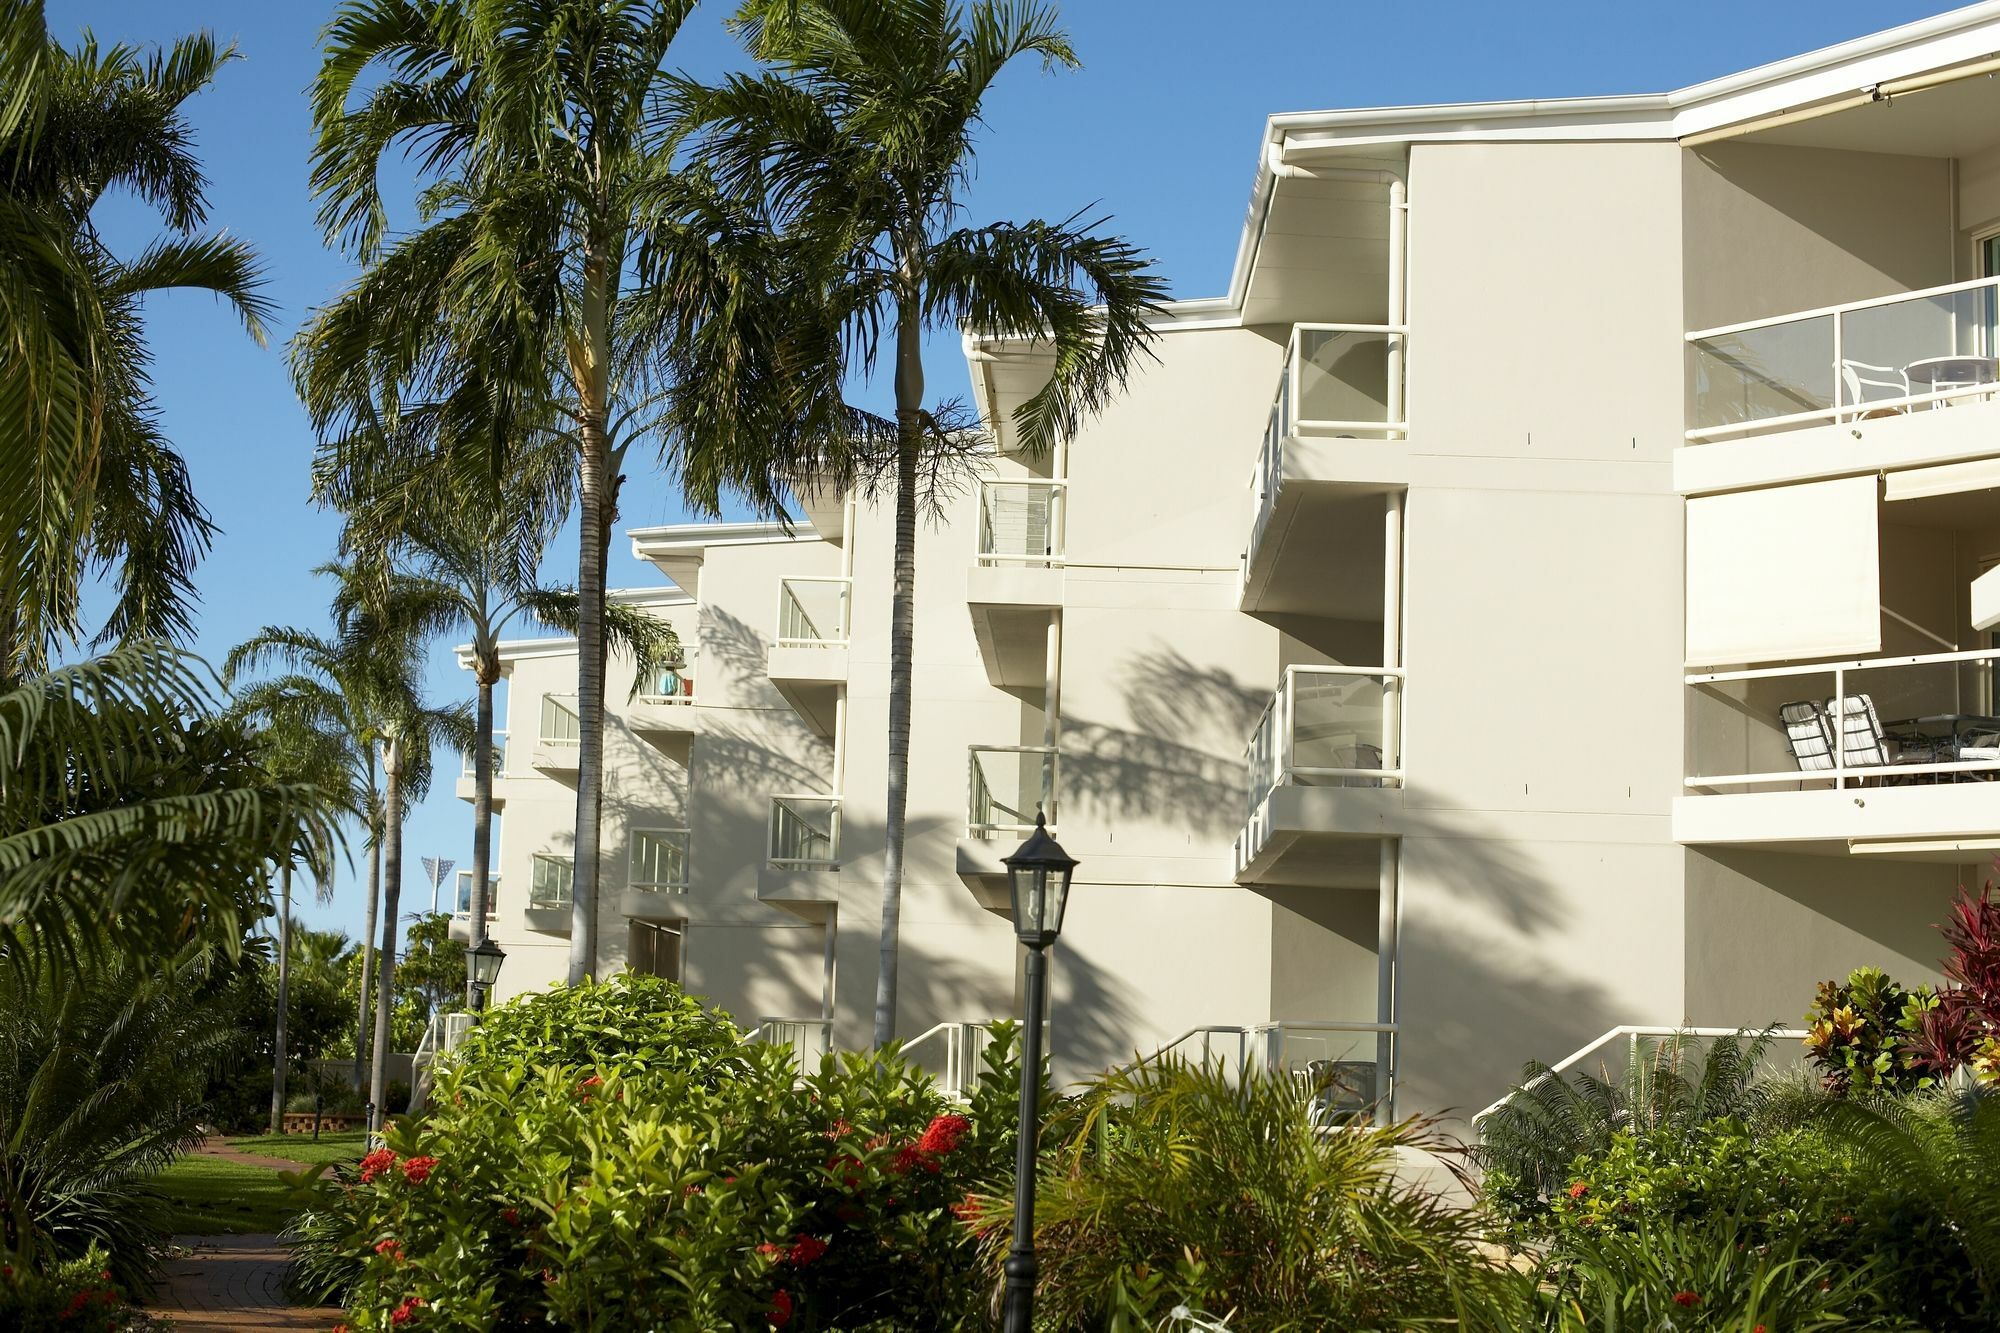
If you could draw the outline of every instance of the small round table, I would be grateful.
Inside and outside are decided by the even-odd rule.
[[[1912,394],[1945,390],[1958,387],[1995,384],[2000,378],[1996,373],[1996,361],[1990,357],[1953,355],[1927,358],[1911,362],[1904,369]]]

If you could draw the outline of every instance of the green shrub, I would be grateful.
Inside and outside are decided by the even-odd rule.
[[[1477,1217],[1395,1178],[1400,1151],[1438,1146],[1418,1123],[1320,1132],[1311,1124],[1304,1092],[1286,1079],[1250,1078],[1235,1085],[1218,1070],[1165,1062],[1103,1077],[1054,1125],[1062,1141],[1044,1157],[1036,1214],[1036,1242],[1041,1278],[1038,1313],[1049,1329],[1155,1329],[1180,1305],[1206,1311],[1235,1329],[1387,1329],[1461,1318],[1461,1329],[1518,1330],[1526,1294],[1516,1275],[1491,1263],[1475,1246]],[[1007,1198],[986,1198],[976,1209],[996,1271],[1007,1245],[1012,1209]]]
[[[712,1076],[738,1049],[742,1039],[726,1013],[708,1007],[670,981],[625,971],[606,983],[573,987],[557,986],[518,997],[483,1016],[450,1058],[463,1081],[503,1075],[517,1065],[612,1072],[629,1075],[679,1072]]]
[[[1903,1317],[1883,1284],[1886,1264],[1838,1262],[1811,1257],[1797,1234],[1760,1244],[1728,1214],[1710,1221],[1643,1221],[1630,1229],[1604,1228],[1593,1235],[1579,1234],[1539,1273],[1542,1327],[1555,1333],[1662,1333],[1698,1330],[1750,1333],[1756,1329],[1800,1333],[1816,1330],[1915,1330],[1923,1327]]]
[[[1806,1047],[1828,1090],[1839,1096],[1903,1095],[1929,1086],[1935,1081],[1917,1056],[1915,1045],[1926,1029],[1926,1015],[1937,1007],[1937,996],[1930,987],[1906,988],[1876,968],[1865,967],[1854,970],[1845,982],[1827,981],[1820,983],[1814,1005],[1806,1017],[1808,1028]]]
[[[532,1043],[527,1023],[466,1044],[443,1071],[427,1117],[397,1122],[352,1178],[325,1187],[299,1228],[293,1281],[307,1294],[342,1293],[356,1331],[394,1328],[398,1310],[433,1330],[554,1326],[584,1330],[760,1327],[937,1329],[955,1327],[983,1300],[977,1243],[955,1208],[1012,1160],[1011,1034],[996,1036],[984,1091],[962,1115],[946,1104],[926,1077],[893,1055],[829,1058],[812,1078],[798,1080],[791,1049],[716,1040],[727,1029],[659,982],[585,987],[577,1007],[598,1016],[604,1059],[579,1065],[538,1059],[576,1051],[568,1042]]]
[[[169,1328],[132,1307],[109,1270],[107,1254],[94,1245],[79,1256],[54,1265],[42,1273],[0,1262],[0,1327],[14,1333],[146,1333]]]

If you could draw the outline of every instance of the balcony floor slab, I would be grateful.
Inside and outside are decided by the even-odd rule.
[[[1782,847],[1845,854],[1851,841],[1947,841],[1955,839],[2000,838],[2000,782],[1962,782],[1886,787],[1692,795],[1675,798],[1672,817],[1673,839],[1683,844]],[[1956,860],[1984,860],[1990,853],[1981,851],[1950,857]]]

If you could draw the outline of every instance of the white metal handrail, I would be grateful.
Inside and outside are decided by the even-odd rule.
[[[1834,789],[1845,789],[1851,780],[2000,772],[2000,760],[1974,760],[1881,764],[1850,764],[1845,734],[1837,717],[1831,769],[1795,768],[1778,772],[1692,775],[1683,779],[1686,790],[1829,781]],[[1983,649],[1693,673],[1683,676],[1688,687],[1703,687],[1739,682],[1801,677],[1833,677],[1831,700],[1849,699],[1848,676],[1850,672],[1875,672],[1911,667],[2000,662],[2000,648]]]
[[[528,907],[532,910],[560,910],[569,908],[573,901],[574,867],[571,860],[537,852],[531,859],[531,878],[528,897]]]
[[[1280,685],[1263,711],[1246,747],[1249,810],[1252,815],[1272,790],[1281,785],[1347,785],[1355,783],[1399,787],[1405,782],[1401,765],[1404,669],[1373,666],[1290,666],[1286,668]],[[1383,688],[1379,720],[1373,733],[1380,742],[1378,765],[1299,765],[1297,755],[1300,724],[1298,696],[1301,681],[1309,685],[1316,680],[1380,680]],[[1361,739],[1363,728],[1349,724],[1344,729],[1353,742],[1348,748],[1360,759],[1367,743]],[[1317,723],[1321,727],[1343,721],[1338,713]],[[1308,737],[1309,743],[1327,737]]]
[[[1287,1037],[1318,1038],[1330,1033],[1375,1038],[1375,1049],[1367,1061],[1335,1062],[1371,1066],[1376,1081],[1371,1106],[1378,1123],[1392,1119],[1396,1084],[1394,1050],[1400,1027],[1398,1023],[1357,1020],[1276,1020],[1247,1026],[1205,1025],[1191,1028],[1146,1056],[1119,1068],[1120,1074],[1171,1057],[1206,1067],[1218,1065],[1226,1076],[1239,1080],[1253,1071],[1269,1076],[1307,1076],[1320,1061],[1297,1062],[1287,1058]],[[1359,1108],[1320,1105],[1314,1114],[1334,1115]],[[1199,1041],[1199,1057],[1192,1060],[1182,1048]],[[1324,1102],[1332,1087],[1310,1089]]]
[[[1044,814],[1052,830],[1057,823],[1059,750],[1047,745],[990,746],[974,745],[968,747],[969,763],[968,809],[967,826],[968,836],[977,838],[997,834],[1026,834],[1034,829],[1037,810]],[[987,773],[984,757],[992,755],[1039,756],[1037,779],[1032,791],[1025,777],[1026,764],[1021,764],[1014,787],[998,784]]]
[[[790,1048],[798,1074],[802,1077],[811,1074],[818,1066],[820,1059],[832,1050],[832,1019],[823,1017],[804,1018],[765,1018],[743,1035],[743,1043],[757,1042]]]
[[[911,1054],[934,1044],[940,1047],[943,1058],[943,1069],[932,1077],[942,1095],[958,1100],[967,1100],[977,1086],[984,1068],[982,1056],[991,1042],[991,1024],[987,1022],[942,1022],[901,1044],[900,1051],[904,1058],[921,1067],[923,1063]]]
[[[1061,479],[1011,477],[982,479],[979,484],[978,564],[985,565],[1020,565],[1030,567],[1060,568],[1065,562],[1065,515],[1067,483]]]
[[[843,646],[848,642],[852,579],[844,576],[801,576],[781,579],[776,642],[781,647],[818,647]]]
[[[1476,1133],[1485,1119],[1519,1095],[1575,1068],[1593,1055],[1616,1043],[1623,1042],[1627,1045],[1627,1067],[1641,1052],[1640,1043],[1647,1038],[1686,1037],[1707,1040],[1734,1037],[1754,1038],[1767,1035],[1774,1039],[1803,1041],[1809,1034],[1803,1029],[1775,1028],[1768,1030],[1755,1028],[1681,1027],[1622,1025],[1613,1028],[1487,1106],[1474,1116],[1471,1123]]]
[[[839,860],[842,797],[811,792],[772,795],[767,835],[768,861],[774,866],[796,868],[827,868],[837,866]]]
[[[503,730],[496,730],[492,735],[493,769],[492,776],[497,779],[506,776],[507,732]],[[476,755],[472,750],[461,751],[462,761],[462,776],[469,778],[476,777]]]
[[[1957,309],[1937,311],[1950,336],[1932,348],[1905,334],[1881,340],[1899,345],[1891,363],[1905,365],[1934,356],[1994,357],[1996,322],[2000,317],[2000,277],[1986,277],[1688,332],[1683,339],[1692,350],[1740,373],[1746,391],[1755,381],[1778,395],[1803,403],[1824,399],[1828,406],[1692,427],[1684,433],[1688,443],[1705,443],[1724,438],[1819,423],[1840,423],[1880,412],[1900,414],[1916,407],[1940,405],[1964,398],[1989,398],[2000,394],[2000,383],[1955,384],[1880,398],[1848,397],[1848,371],[1894,369],[1874,364],[1876,341],[1865,341],[1861,355],[1852,357],[1856,342],[1848,320],[1857,314],[1978,293],[1985,297],[1985,313],[1966,320]],[[1742,348],[1740,355],[1713,344],[1759,332],[1796,326],[1801,330],[1818,321],[1826,321],[1824,381],[1817,379],[1821,367],[1814,364],[1812,380],[1789,383],[1757,370],[1758,352]],[[1700,374],[1704,367],[1691,362],[1690,374]]]

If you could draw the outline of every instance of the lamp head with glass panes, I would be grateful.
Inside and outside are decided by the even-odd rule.
[[[496,942],[489,938],[466,951],[468,979],[483,990],[490,990],[496,982],[498,974],[506,954]]]
[[[1038,809],[1035,829],[1017,851],[1002,860],[1007,868],[1015,929],[1020,942],[1037,951],[1051,945],[1060,933],[1074,869],[1078,863],[1047,832],[1045,816]]]

